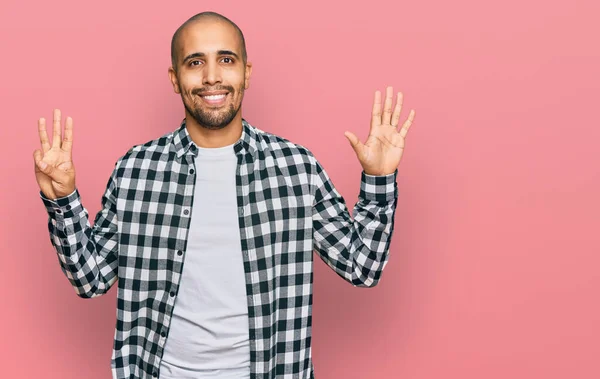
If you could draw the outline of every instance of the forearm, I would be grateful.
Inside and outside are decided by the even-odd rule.
[[[79,193],[77,189],[72,193],[65,197],[54,200],[47,199],[40,190],[40,195],[48,213],[48,229],[51,242],[57,253],[61,269],[79,296],[85,298],[91,298],[105,294],[117,279],[117,258],[115,253],[117,246],[116,216],[111,209],[105,208],[98,214],[97,219],[93,227],[89,223],[88,211],[83,207]]]
[[[361,187],[357,202],[353,209],[353,220],[349,215],[344,200],[331,183],[323,186],[320,192],[322,196],[315,206],[315,212],[313,218],[315,233],[315,248],[322,258],[336,273],[349,282],[356,286],[365,287],[371,287],[377,284],[388,261],[388,253],[394,226],[394,218],[397,201],[396,170],[393,174],[382,176],[371,176],[361,172]]]

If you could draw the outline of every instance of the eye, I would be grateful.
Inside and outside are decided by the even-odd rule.
[[[231,62],[228,63],[233,63],[233,59],[229,57],[225,57],[222,59],[227,59]]]
[[[193,63],[198,62],[198,63],[201,61],[197,60],[193,60],[188,63],[192,66],[197,66]]]

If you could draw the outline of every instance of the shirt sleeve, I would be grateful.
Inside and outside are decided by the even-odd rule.
[[[316,161],[316,171],[314,175],[313,230],[313,246],[323,261],[345,280],[357,287],[373,287],[379,282],[382,272],[388,261],[388,252],[394,227],[394,218],[398,194],[396,181],[398,170],[388,175],[380,176],[369,175],[362,171],[360,189],[358,200],[353,209],[353,220],[348,212],[345,201],[322,166]]]
[[[61,269],[70,282],[78,296],[85,298],[92,298],[105,294],[117,280],[118,258],[118,228],[116,204],[117,188],[116,174],[118,161],[108,181],[101,200],[102,208],[96,215],[94,225],[90,226],[87,209],[83,207],[77,187],[70,195],[52,200],[48,198],[40,191],[40,195],[48,214],[48,229],[51,242],[57,253]]]

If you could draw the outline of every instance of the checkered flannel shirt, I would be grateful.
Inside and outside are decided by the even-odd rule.
[[[362,171],[359,196],[351,219],[344,200],[321,165],[307,148],[256,128],[243,119],[242,137],[233,145],[238,161],[236,177],[238,217],[245,275],[249,322],[251,378],[314,378],[311,343],[313,274],[313,251],[342,278],[356,287],[371,287],[377,284],[387,263],[397,198],[396,172],[383,176],[371,176]],[[79,297],[86,298],[102,296],[117,282],[116,326],[111,361],[112,378],[159,378],[159,368],[180,284],[194,198],[196,146],[191,139],[184,120],[178,128],[154,140],[133,147],[117,160],[101,200],[101,208],[92,227],[77,188],[71,195],[51,200],[40,194],[49,216],[48,227],[51,243],[56,250],[61,269]]]

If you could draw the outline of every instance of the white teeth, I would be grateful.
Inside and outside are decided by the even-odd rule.
[[[209,100],[218,100],[223,99],[226,95],[227,94],[222,94],[220,95],[212,95],[202,96],[205,98]]]

